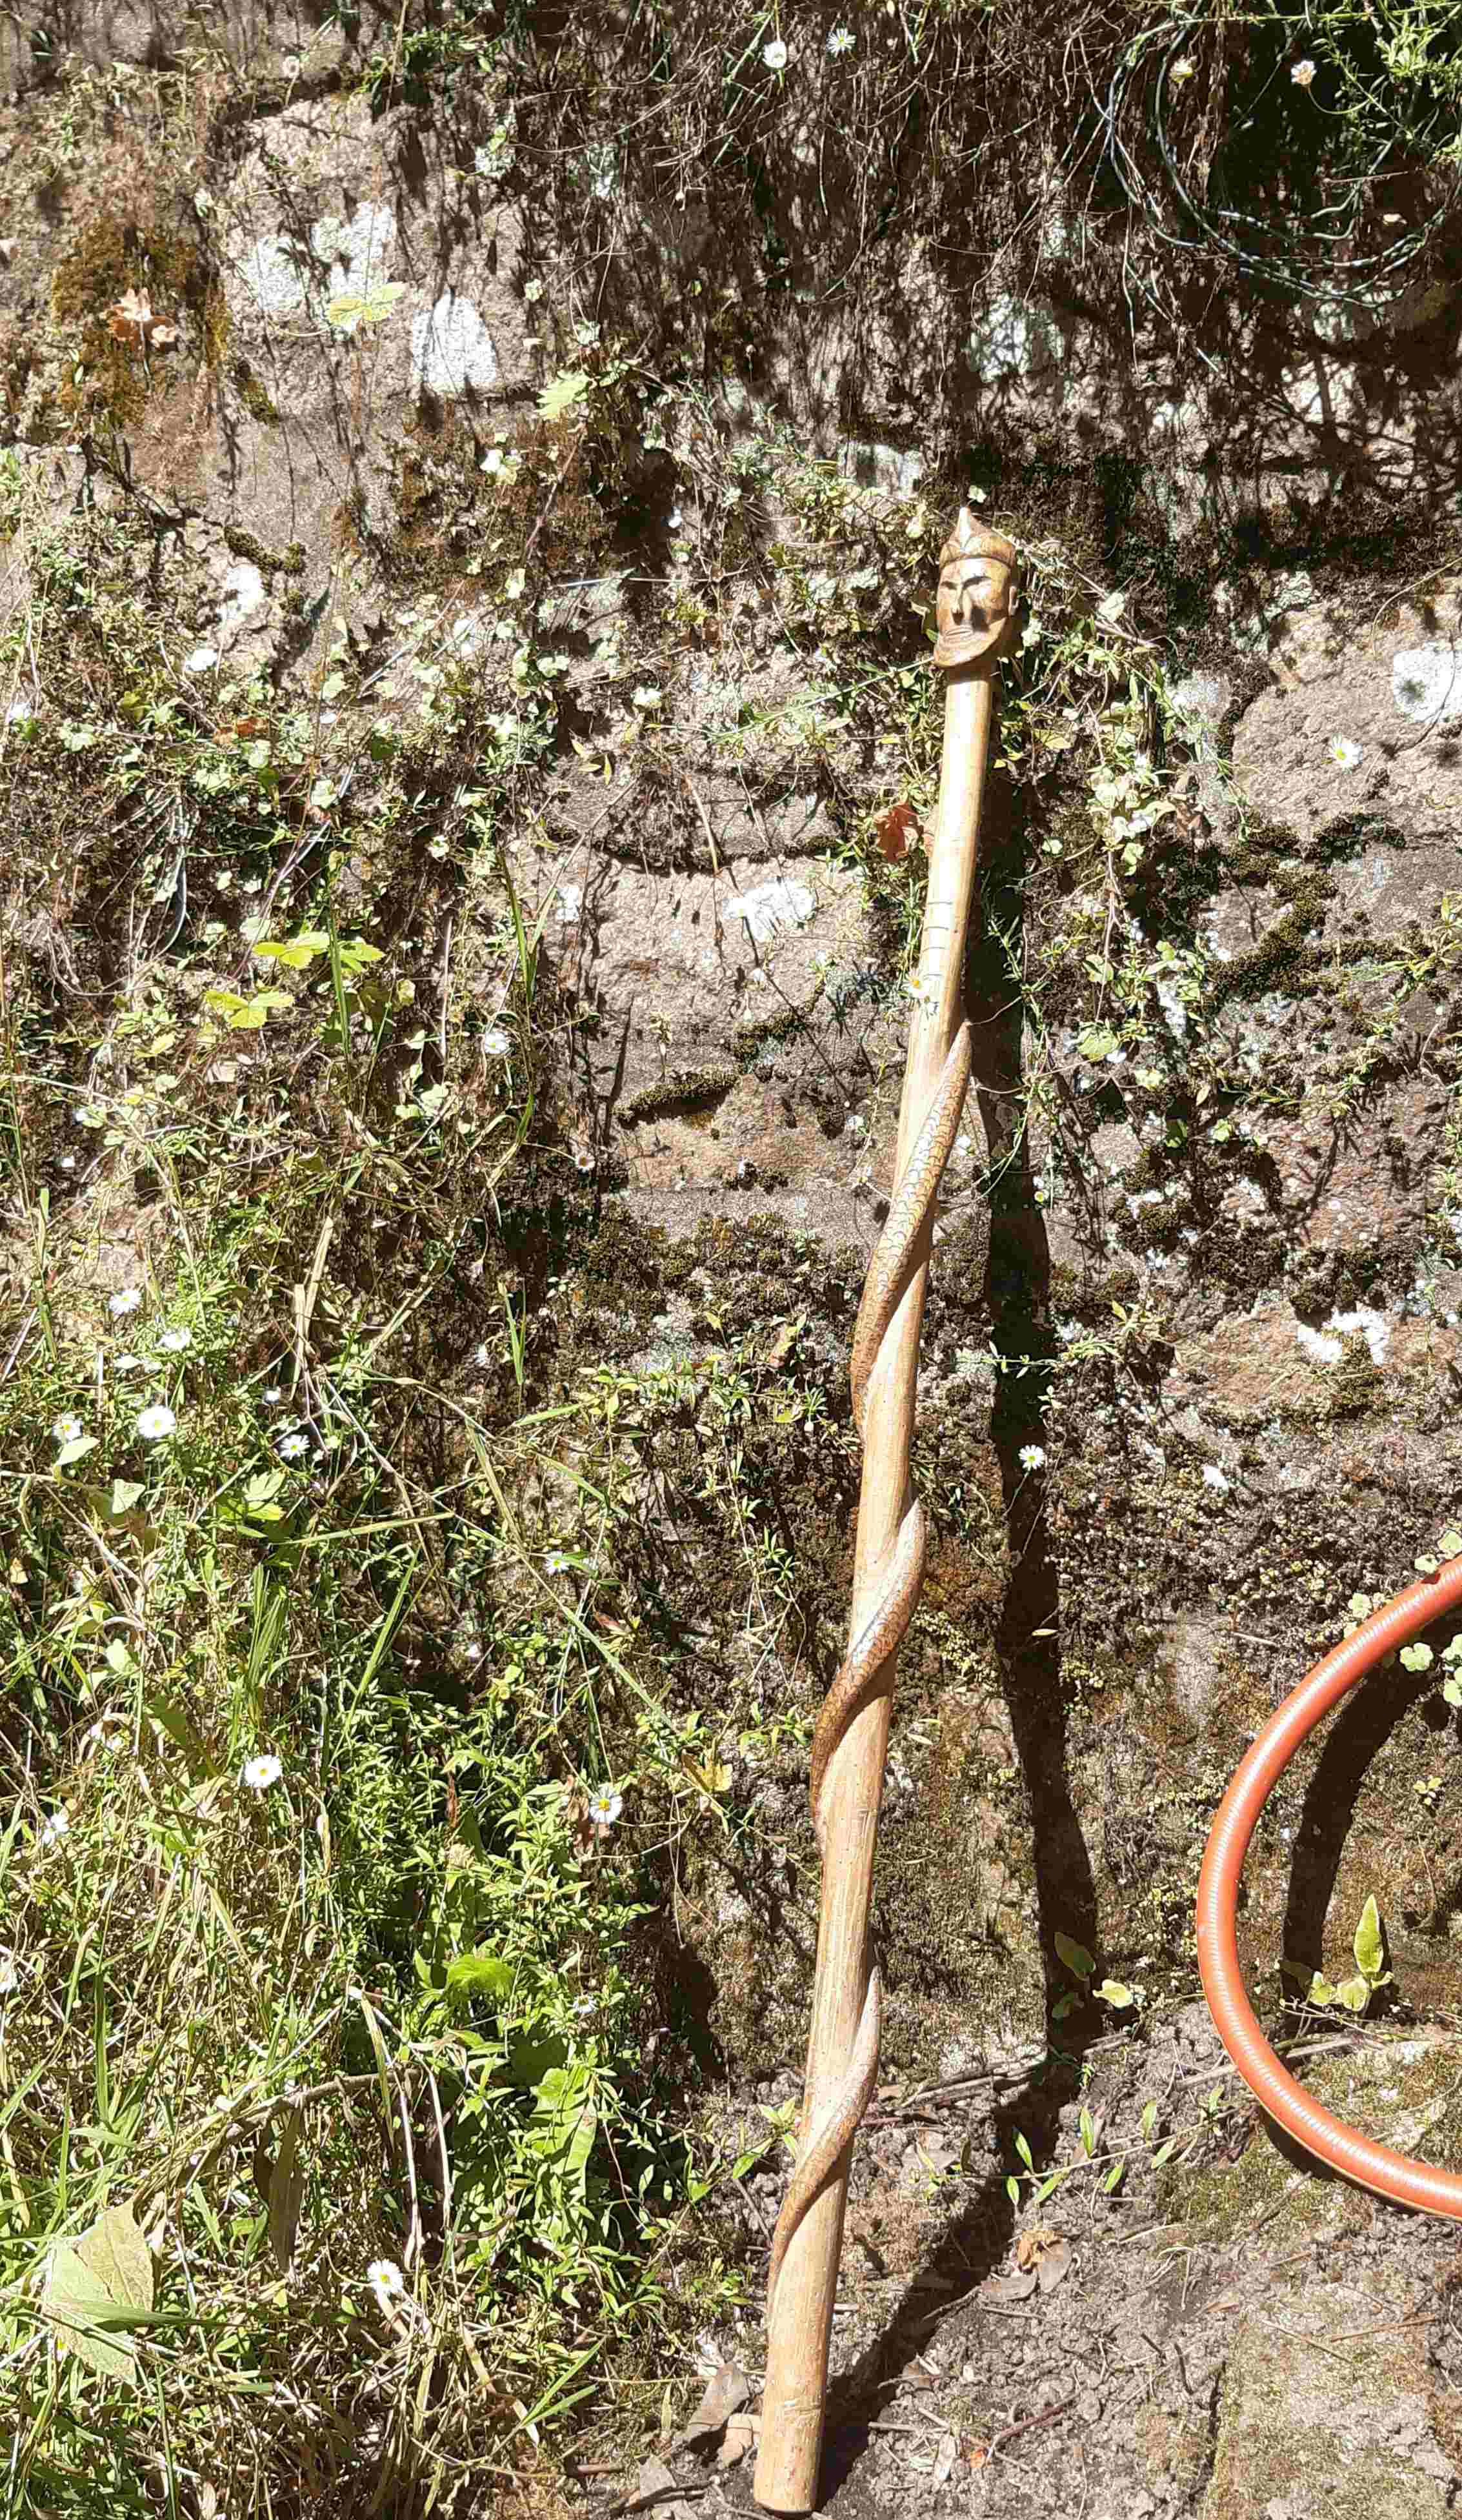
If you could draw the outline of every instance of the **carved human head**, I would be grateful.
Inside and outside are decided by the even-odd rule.
[[[966,508],[961,508],[952,534],[941,550],[937,608],[938,637],[933,655],[934,665],[946,668],[967,665],[988,654],[1002,653],[1013,631],[1018,595],[1015,548],[1004,536],[977,524]]]

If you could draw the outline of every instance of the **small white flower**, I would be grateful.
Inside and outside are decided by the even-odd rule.
[[[270,1405],[278,1403],[283,1398],[283,1391],[282,1386],[274,1385],[266,1388],[262,1394],[265,1404]]]
[[[788,48],[781,39],[775,38],[763,47],[762,58],[765,66],[775,72],[785,68],[788,61]]]
[[[283,1774],[282,1761],[274,1754],[259,1754],[244,1762],[242,1772],[242,1780],[245,1787],[254,1792],[266,1791],[279,1780]]]
[[[619,1793],[606,1787],[600,1787],[589,1798],[588,1817],[597,1830],[607,1831],[616,1822],[623,1810],[623,1798]]]
[[[70,1824],[68,1812],[62,1806],[51,1813],[39,1831],[38,1844],[43,1848],[56,1844],[68,1832]]]
[[[855,39],[852,29],[844,24],[834,27],[828,34],[825,47],[828,55],[834,59],[847,54],[854,49]]]
[[[543,1563],[546,1571],[552,1574],[563,1573],[569,1570],[571,1563],[570,1557],[564,1552],[554,1549],[546,1552]]]
[[[1311,86],[1316,74],[1316,64],[1312,59],[1305,58],[1293,65],[1290,72],[1292,83],[1306,90]]]
[[[502,452],[499,448],[490,448],[481,459],[480,469],[489,475],[501,474],[504,460]]]
[[[637,688],[633,696],[633,705],[640,710],[648,710],[656,708],[661,704],[662,693],[658,687],[651,685],[643,685]]]
[[[117,1355],[112,1361],[112,1371],[119,1374],[142,1371],[146,1361],[142,1358],[129,1352]]]
[[[1351,739],[1338,735],[1332,739],[1329,748],[1331,759],[1338,768],[1346,772],[1357,767],[1364,757],[1362,746]]]
[[[282,1435],[279,1442],[279,1450],[283,1458],[289,1460],[298,1459],[309,1451],[308,1438],[302,1432],[293,1431]]]
[[[169,1354],[181,1354],[192,1345],[192,1333],[185,1328],[175,1328],[164,1330],[161,1334],[158,1343],[162,1351]]]
[[[451,853],[451,841],[444,835],[437,835],[427,845],[427,854],[439,863],[444,862]]]
[[[83,1421],[73,1415],[64,1414],[54,1422],[52,1431],[56,1441],[60,1444],[65,1445],[80,1439],[84,1432]]]
[[[668,512],[665,519],[667,528],[673,532],[679,529],[683,521],[683,511],[677,503]]]
[[[1033,1443],[1020,1449],[1019,1458],[1022,1467],[1029,1472],[1035,1472],[1044,1467],[1046,1461],[1045,1449]]]
[[[533,279],[526,284],[523,291],[524,301],[529,304],[534,304],[540,301],[544,293],[544,286],[540,280]]]
[[[1196,66],[1190,57],[1183,57],[1171,65],[1168,74],[1170,81],[1176,86],[1185,83],[1194,76]]]
[[[20,1982],[20,1968],[12,1953],[0,1953],[0,1999],[15,1992]]]
[[[405,2297],[406,2279],[400,2267],[390,2260],[372,2261],[367,2270],[367,2280],[382,2313],[390,2317],[396,2302]]]
[[[126,1287],[119,1290],[109,1299],[109,1312],[115,1318],[122,1318],[130,1315],[140,1308],[144,1300],[142,1291],[134,1287]]]
[[[183,670],[190,674],[200,674],[212,670],[218,663],[218,652],[210,646],[201,645],[191,652],[185,660]]]
[[[174,1413],[165,1404],[155,1403],[145,1409],[136,1420],[136,1431],[145,1441],[154,1442],[165,1439],[175,1431],[177,1422]]]
[[[1226,1496],[1230,1491],[1230,1481],[1219,1465],[1210,1463],[1204,1466],[1202,1474],[1204,1485],[1219,1496]]]
[[[495,1058],[508,1056],[511,1049],[511,1040],[508,1033],[498,1027],[490,1027],[483,1032],[480,1046],[485,1056]]]
[[[585,1176],[592,1174],[595,1168],[594,1156],[590,1150],[581,1148],[574,1151],[573,1159],[576,1171]]]
[[[75,1156],[67,1153],[61,1158],[61,1170],[67,1172],[73,1171],[75,1163]]]

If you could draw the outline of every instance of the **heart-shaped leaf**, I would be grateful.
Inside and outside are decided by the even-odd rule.
[[[154,2298],[154,2269],[151,2251],[128,2204],[109,2208],[78,2241],[57,2243],[48,2260],[41,2308],[57,2329],[60,2344],[68,2346],[102,2376],[133,2379],[136,2375],[136,2356],[125,2332],[125,2315],[151,2312]]]

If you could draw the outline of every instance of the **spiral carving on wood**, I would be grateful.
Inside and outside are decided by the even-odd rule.
[[[957,1131],[971,1067],[971,1032],[964,1023],[950,1048],[931,1102],[895,1193],[867,1273],[852,1344],[851,1376],[855,1426],[863,1436],[868,1388],[883,1341],[895,1317]],[[877,1692],[913,1615],[923,1584],[927,1532],[921,1503],[909,1496],[893,1544],[879,1566],[875,1605],[854,1640],[830,1687],[816,1729],[811,1755],[812,1817],[820,1851],[826,1853],[826,1770],[851,1722]],[[768,2279],[769,2311],[791,2237],[850,2144],[875,2086],[881,2028],[881,1985],[876,1966],[870,1972],[855,2044],[844,2079],[805,2134],[774,2234]]]

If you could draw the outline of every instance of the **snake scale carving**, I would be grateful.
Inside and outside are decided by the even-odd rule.
[[[868,1389],[882,1344],[898,1310],[959,1124],[971,1068],[971,1031],[962,1024],[946,1058],[933,1098],[895,1193],[865,1279],[852,1344],[851,1380],[855,1426],[863,1437]],[[829,1688],[815,1732],[811,1756],[811,1811],[820,1851],[826,1850],[825,1785],[829,1763],[854,1718],[874,1694],[912,1618],[922,1587],[926,1549],[925,1517],[918,1498],[909,1495],[893,1544],[880,1564],[876,1603],[852,1643]],[[881,1985],[876,1966],[870,1972],[847,2075],[805,2134],[773,2238],[768,2280],[769,2312],[788,2245],[806,2212],[839,2163],[868,2104],[876,2080],[881,2029]]]

